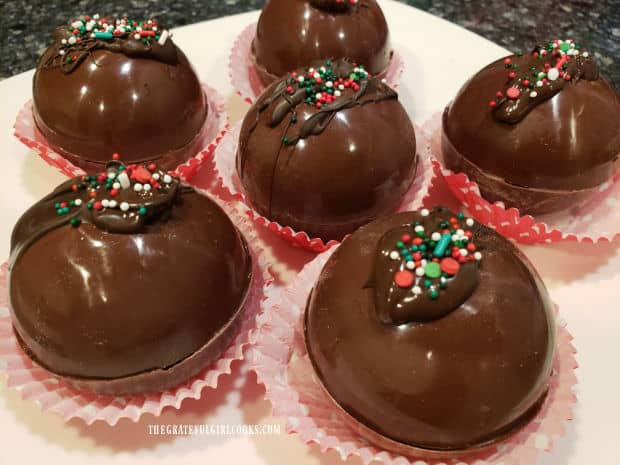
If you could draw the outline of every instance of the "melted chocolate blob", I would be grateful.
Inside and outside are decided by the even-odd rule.
[[[447,230],[443,233],[436,232],[443,229],[436,218],[423,217],[420,221],[416,221],[415,228],[424,228],[430,238],[432,230],[443,237],[437,241],[428,241],[415,245],[419,237],[416,233],[413,224],[406,224],[386,232],[379,242],[376,253],[375,266],[371,280],[367,286],[375,289],[375,301],[378,317],[383,323],[396,325],[415,322],[428,321],[442,317],[461,306],[470,296],[478,284],[478,266],[472,253],[469,260],[460,264],[453,256],[460,258],[460,254],[455,254],[452,249],[465,247],[466,242],[451,240],[452,233]],[[431,291],[424,292],[426,286],[429,282]],[[420,252],[419,247],[424,244],[425,251]],[[442,268],[448,271],[442,273]],[[415,273],[420,268],[420,274]]]
[[[344,60],[319,63],[314,71],[301,71],[290,74],[267,89],[250,109],[243,121],[237,154],[237,171],[249,200],[260,213],[273,220],[324,239],[339,239],[359,226],[395,209],[412,182],[416,167],[415,136],[411,122],[393,90],[375,78],[368,78],[365,71]],[[324,76],[317,82],[311,77],[320,72]],[[334,90],[331,95],[321,88]],[[317,100],[317,92],[324,100]]]
[[[80,41],[72,44],[66,42],[74,36],[65,25],[54,32],[54,41],[41,58],[33,82],[33,116],[38,129],[52,147],[75,164],[90,172],[101,170],[112,152],[118,151],[127,162],[141,162],[156,159],[163,168],[172,169],[193,155],[208,111],[206,98],[194,70],[181,50],[168,37],[164,42],[161,35],[136,39],[131,32],[118,37],[107,31],[96,34],[110,34],[111,39],[90,38],[91,32],[81,34]],[[169,35],[164,28],[157,33]]]
[[[594,59],[586,52],[577,52],[568,42],[559,44],[567,50],[559,52],[558,44],[538,47],[530,54],[516,54],[496,61],[484,68],[465,84],[444,114],[444,156],[447,167],[456,171],[463,171],[480,184],[482,193],[490,200],[502,200],[526,213],[547,213],[567,207],[613,176],[620,166],[620,98],[610,83],[600,76]]]
[[[447,305],[452,309],[442,316],[441,312],[425,321],[413,314],[405,322],[382,318],[381,297],[368,283],[369,277],[383,272],[392,280],[393,269],[385,269],[383,252],[402,231],[419,221],[429,234],[439,222],[447,221],[456,215],[439,206],[426,217],[418,212],[401,213],[363,226],[342,243],[327,262],[308,301],[304,331],[308,353],[319,378],[328,393],[345,413],[377,435],[402,444],[436,451],[469,450],[496,442],[528,423],[537,412],[545,397],[550,381],[555,346],[553,308],[543,283],[523,254],[511,243],[492,230],[476,223],[471,227],[471,238],[483,255],[479,261],[467,261],[436,299],[420,302],[420,308]],[[471,278],[470,273],[477,275],[477,282],[472,289],[455,297]]]
[[[314,61],[329,58],[348,58],[357,63],[365,66],[371,74],[378,75],[387,70],[392,55],[387,24],[381,9],[375,0],[360,0],[354,4],[347,2],[304,0],[268,0],[259,18],[256,37],[253,43],[253,50],[261,79],[267,85],[292,70],[306,66]]]
[[[114,197],[102,182],[98,187],[72,189],[69,184],[78,186],[86,182],[84,178],[77,178],[64,184],[25,213],[15,226],[12,237],[9,283],[9,300],[15,329],[27,353],[39,364],[61,377],[105,383],[127,377],[146,375],[155,371],[171,379],[143,386],[145,390],[156,390],[179,383],[205,366],[196,364],[182,370],[182,379],[175,369],[225,332],[228,340],[218,342],[218,352],[209,355],[217,358],[234,334],[227,331],[236,319],[249,287],[251,275],[251,259],[244,240],[226,215],[214,202],[188,188],[179,186],[177,180],[161,180],[161,187],[155,182],[148,192],[134,190],[137,184],[146,186],[146,172],[157,179],[160,171],[143,166],[128,167],[132,183]],[[100,207],[101,199],[107,197],[120,203]],[[120,163],[112,163],[107,170],[117,173]],[[123,392],[134,392],[134,387],[123,386]],[[80,205],[75,205],[76,199],[85,199]],[[130,204],[125,212],[122,202]]]

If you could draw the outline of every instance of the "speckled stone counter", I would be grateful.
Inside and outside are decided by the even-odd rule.
[[[519,49],[528,47],[538,39],[553,37],[574,38],[590,50],[594,51],[605,74],[620,89],[620,0],[566,0],[562,1],[538,0],[464,0],[400,0],[406,3],[456,23],[510,49]],[[11,0],[0,3],[0,48],[3,52],[0,58],[0,78],[5,78],[34,67],[39,56],[49,40],[49,35],[55,25],[63,23],[70,17],[96,12],[137,16],[159,16],[171,27],[178,26],[261,8],[265,0],[178,0],[174,2],[159,0],[133,0],[129,1],[111,0],[104,3],[91,0],[45,0],[15,1]]]

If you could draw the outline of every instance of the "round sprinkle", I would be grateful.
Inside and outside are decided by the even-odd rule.
[[[120,206],[120,210],[124,212],[128,211],[130,207],[128,202],[121,202]]]
[[[168,184],[172,182],[172,177],[170,175],[166,174],[163,179],[164,183]]]
[[[394,260],[398,260],[400,257],[399,253],[396,251],[391,251],[389,257]]]
[[[517,99],[520,95],[520,90],[517,88],[515,87],[511,87],[506,90],[506,96],[510,99]]]
[[[460,269],[460,265],[457,261],[452,258],[449,257],[442,260],[440,265],[441,271],[450,275],[456,275]]]
[[[419,295],[422,294],[422,290],[421,287],[417,286],[414,286],[412,290],[415,295]]]
[[[406,266],[407,269],[410,270],[411,270],[415,269],[415,262],[411,261],[407,261]]]
[[[529,95],[530,97],[531,98],[536,98],[538,95],[536,91],[532,91],[532,93],[531,91]]]
[[[150,191],[151,189],[151,185],[149,184],[144,184],[143,186],[143,190],[146,192]]]
[[[414,282],[414,275],[410,271],[405,270],[395,273],[394,281],[399,287],[403,288],[407,288],[412,286]]]
[[[475,260],[479,261],[480,259],[481,261],[482,255],[480,252],[475,252],[473,256],[474,256]]]
[[[101,201],[101,205],[105,208],[108,208],[109,206],[109,201],[108,199],[104,199]]]
[[[424,268],[420,267],[421,268],[416,268],[416,270],[415,272],[417,277],[423,277],[425,275],[425,271]]]
[[[431,279],[438,278],[441,276],[441,271],[440,266],[438,263],[434,262],[430,262],[425,265],[424,270],[426,276]]]
[[[75,199],[74,203],[76,206],[80,206],[82,204],[82,200],[78,198],[79,199]]]
[[[552,81],[554,81],[558,79],[559,77],[559,70],[555,68],[551,68],[548,72],[547,74],[547,78]]]
[[[429,210],[427,209],[422,209],[420,212],[421,216],[426,217],[430,214]]]
[[[110,200],[108,205],[109,205],[110,208],[116,208],[117,206],[118,205],[116,200]]]
[[[142,191],[143,187],[143,185],[139,183],[135,183],[137,184],[134,184],[134,190],[135,192],[139,192]]]
[[[439,241],[441,238],[441,234],[439,232],[435,232],[431,235],[431,239],[434,241]]]
[[[468,218],[466,221],[466,225],[470,227],[472,227],[474,224],[474,220],[472,218]]]

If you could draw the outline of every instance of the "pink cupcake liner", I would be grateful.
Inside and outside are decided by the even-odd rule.
[[[118,396],[104,396],[76,389],[35,363],[26,355],[15,337],[7,301],[7,263],[0,265],[0,373],[4,372],[9,388],[19,391],[23,399],[33,401],[44,411],[54,412],[66,422],[76,417],[89,425],[97,421],[104,421],[112,427],[124,418],[137,422],[144,413],[159,416],[166,407],[180,409],[184,398],[199,399],[204,388],[217,388],[220,375],[231,374],[231,362],[244,359],[245,349],[249,342],[250,331],[256,327],[256,319],[268,303],[266,297],[273,294],[266,255],[257,241],[248,218],[229,203],[226,208],[233,221],[245,236],[253,257],[253,278],[238,333],[228,347],[217,360],[198,374],[174,388],[163,392],[144,395]]]
[[[575,355],[576,351],[571,342],[572,337],[563,323],[557,323],[557,351],[554,363],[554,372],[548,395],[538,415],[523,429],[504,441],[483,451],[443,460],[398,455],[370,444],[355,433],[341,416],[335,414],[335,409],[317,380],[311,363],[306,352],[303,336],[303,314],[308,296],[325,263],[335,248],[318,256],[305,266],[294,282],[281,292],[277,303],[259,317],[256,330],[251,333],[251,345],[246,357],[259,382],[265,385],[267,398],[273,405],[273,415],[286,419],[286,431],[291,434],[298,434],[304,443],[317,443],[322,451],[336,450],[343,461],[352,455],[359,456],[364,464],[377,461],[387,465],[445,465],[449,463],[457,465],[519,465],[535,462],[541,451],[550,451],[555,440],[565,434],[567,421],[572,420],[572,411],[576,398],[572,390],[577,381],[574,371],[577,366]]]
[[[257,23],[252,23],[245,28],[238,36],[231,50],[229,58],[229,74],[232,86],[236,91],[246,102],[251,104],[258,98],[265,88],[255,67],[254,58],[252,52],[252,42],[256,34]],[[395,50],[384,77],[390,87],[397,89],[404,69],[404,61],[401,55]]]
[[[584,203],[576,206],[569,211],[534,216],[522,215],[517,208],[506,208],[502,202],[491,203],[482,197],[477,183],[469,180],[465,173],[455,173],[442,166],[443,160],[441,145],[442,129],[441,114],[435,114],[424,124],[422,129],[430,141],[430,149],[432,154],[435,179],[443,178],[447,187],[458,200],[476,220],[496,230],[504,236],[526,244],[566,241],[588,242],[611,241],[620,233],[620,172],[611,180],[603,183],[591,197]],[[434,205],[432,196],[424,200],[426,206]]]
[[[305,232],[296,232],[290,227],[268,219],[260,214],[252,207],[243,193],[241,182],[237,174],[235,164],[238,141],[242,123],[239,122],[225,135],[213,154],[214,170],[223,188],[246,208],[248,213],[258,224],[267,228],[288,242],[309,251],[320,253],[340,243],[334,239],[326,242],[319,238],[312,238]],[[398,211],[414,210],[421,205],[433,177],[429,144],[422,131],[416,128],[417,149],[419,156],[418,168],[413,183],[403,198]]]
[[[196,155],[178,166],[175,172],[181,179],[186,180],[192,177],[201,165],[204,159],[213,151],[228,128],[228,116],[225,110],[225,98],[214,89],[205,84],[201,84],[208,101],[208,115],[199,135],[199,148]],[[76,177],[85,174],[84,170],[78,167],[52,149],[38,129],[34,121],[32,113],[32,100],[28,100],[19,112],[13,127],[15,137],[32,150],[47,163],[69,177]]]

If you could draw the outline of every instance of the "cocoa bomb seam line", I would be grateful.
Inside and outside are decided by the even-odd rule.
[[[179,195],[194,190],[188,186],[181,186],[178,179],[165,173],[163,181],[166,190],[149,188],[148,190],[143,187],[139,190],[135,187],[138,183],[132,184],[127,175],[128,186],[121,189],[137,193],[143,190],[147,192],[152,191],[149,199],[143,198],[142,202],[116,201],[111,193],[115,188],[105,190],[114,200],[105,199],[98,201],[89,195],[94,192],[100,193],[101,184],[94,181],[95,175],[82,176],[67,180],[28,209],[22,216],[16,225],[11,240],[11,250],[9,262],[10,269],[26,249],[47,232],[69,224],[77,228],[82,222],[86,222],[106,231],[114,233],[133,233],[141,231],[149,220],[171,208]],[[115,167],[124,169],[117,172],[126,174],[124,165],[115,159],[106,166],[106,173],[110,173],[109,169]],[[28,219],[31,214],[36,222],[24,231],[18,229],[24,220]],[[126,220],[123,224],[109,218],[119,217],[124,220],[131,219],[133,223]],[[53,208],[57,213],[50,219],[48,211]],[[68,195],[73,195],[74,199],[70,201],[61,200]],[[97,210],[107,215],[95,216]],[[162,171],[154,173],[160,179]],[[18,230],[26,237],[19,237]],[[154,163],[149,166],[155,172]],[[90,184],[90,191],[86,184]]]

